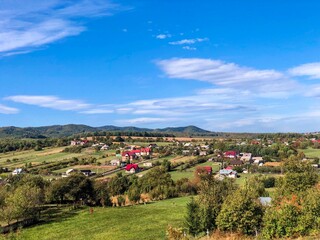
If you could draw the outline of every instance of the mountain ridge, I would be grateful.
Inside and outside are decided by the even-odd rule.
[[[122,127],[111,125],[107,125],[98,127],[94,127],[82,124],[67,124],[65,125],[55,125],[35,127],[18,127],[14,126],[0,127],[0,137],[3,138],[7,137],[26,138],[36,138],[59,137],[65,137],[72,136],[77,134],[99,132],[103,131],[110,132],[136,132],[161,133],[166,133],[184,135],[207,135],[215,133],[192,125],[181,127],[175,127],[157,128],[153,129],[149,128],[142,128],[131,126]]]

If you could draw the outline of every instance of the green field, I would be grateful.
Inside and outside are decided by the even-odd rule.
[[[320,149],[317,149],[310,148],[306,149],[300,150],[299,151],[304,153],[306,156],[306,157],[310,158],[314,158],[316,157],[320,158]]]
[[[18,239],[39,240],[37,239],[48,240],[50,239],[55,240],[71,239],[84,240],[91,239],[124,240],[134,240],[165,239],[165,232],[168,225],[176,226],[177,227],[182,226],[185,212],[185,207],[190,198],[188,197],[183,197],[151,203],[144,205],[131,206],[118,208],[94,208],[93,214],[89,214],[89,208],[74,213],[70,212],[69,216],[61,217],[53,222],[42,224],[36,226],[23,229],[19,235]]]
[[[80,153],[74,153],[62,152],[66,147],[58,147],[54,148],[47,148],[41,151],[28,150],[26,151],[18,151],[6,153],[0,153],[0,167],[6,167],[12,170],[19,167],[23,167],[27,164],[31,163],[33,167],[41,164],[45,167],[47,165],[54,162],[61,162],[66,161],[74,157],[88,159],[92,158],[96,158],[98,162],[104,164],[109,161],[116,158],[115,156],[115,150],[101,151],[96,152],[92,149],[85,149]],[[52,172],[60,173],[72,167],[66,167],[54,171]],[[101,172],[103,172],[102,168]]]
[[[197,167],[202,166],[211,166],[213,171],[213,173],[219,170],[220,168],[219,164],[218,163],[206,162],[204,163],[198,164],[191,168],[184,170],[186,171],[181,171],[177,170],[170,172],[171,176],[174,181],[184,178],[192,179],[194,177],[194,173]]]

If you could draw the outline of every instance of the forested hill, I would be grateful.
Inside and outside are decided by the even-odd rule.
[[[100,132],[109,132],[113,133],[117,132],[130,133],[147,133],[151,134],[160,133],[164,135],[183,136],[218,136],[218,133],[212,132],[199,128],[195,126],[177,127],[171,127],[160,129],[154,129],[131,127],[133,126],[125,127],[119,127],[110,125],[99,127],[93,127],[85,125],[73,124],[66,125],[59,125],[36,127],[28,127],[24,128],[9,126],[11,127],[0,127],[0,138],[8,137],[23,138],[36,138],[59,137],[66,137],[75,135],[80,134]]]

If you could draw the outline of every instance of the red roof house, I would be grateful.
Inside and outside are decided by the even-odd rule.
[[[223,153],[224,157],[229,158],[236,158],[237,156],[237,152],[235,151],[227,151]]]
[[[138,165],[139,164],[127,164],[125,168],[126,172],[129,173],[135,173],[140,171],[140,169]]]
[[[199,176],[199,174],[203,174],[205,173],[211,175],[212,173],[212,167],[208,166],[200,166],[196,168],[196,170],[198,174]]]

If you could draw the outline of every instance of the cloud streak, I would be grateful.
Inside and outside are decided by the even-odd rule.
[[[16,96],[12,96],[5,98],[5,100],[9,100],[17,103],[21,103],[31,105],[58,110],[67,111],[74,111],[89,108],[91,105],[84,102],[80,100],[72,100],[62,99],[55,96],[38,96],[22,95],[18,95]]]
[[[320,79],[320,62],[313,62],[315,63],[311,63],[303,64],[299,66],[292,68],[288,70],[289,74],[290,74],[294,76],[306,76],[310,78],[311,79]]]
[[[254,94],[264,97],[278,98],[279,97],[285,97],[289,90],[292,94],[297,89],[299,89],[297,83],[289,78],[286,74],[272,69],[260,70],[252,68],[240,66],[234,63],[230,63],[219,60],[195,58],[174,58],[157,61],[156,63],[165,74],[170,78],[194,80],[207,82],[219,87],[226,88],[233,88],[249,90]]]
[[[19,111],[19,109],[10,107],[0,104],[0,114],[17,114]]]
[[[208,41],[210,39],[206,38],[195,38],[193,39],[184,39],[177,41],[169,42],[170,45],[187,45],[194,44],[200,42]]]
[[[100,16],[110,15],[119,7],[109,1],[97,0],[86,0],[70,1],[54,0],[42,1],[38,0],[34,1],[27,0],[22,4],[15,1],[5,0],[0,2],[0,56],[7,56],[26,53],[38,48],[57,41],[64,38],[77,35],[86,30],[85,26],[76,19],[81,18],[88,18]]]

